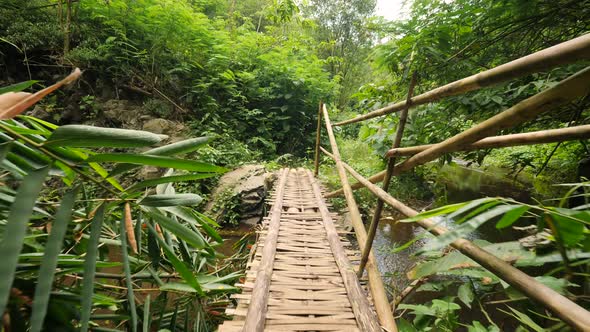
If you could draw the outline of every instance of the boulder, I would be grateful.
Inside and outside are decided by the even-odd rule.
[[[274,173],[269,173],[263,165],[244,165],[222,176],[216,189],[212,192],[211,199],[206,208],[207,213],[213,217],[221,224],[227,223],[230,220],[226,220],[229,215],[238,215],[239,222],[253,226],[260,222],[264,214],[264,205],[268,190],[271,188],[276,176]]]

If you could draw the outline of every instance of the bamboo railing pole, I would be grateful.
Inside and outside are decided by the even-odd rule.
[[[340,241],[340,237],[334,225],[332,218],[325,202],[324,202],[319,184],[310,171],[305,171],[310,183],[323,221],[327,239],[332,250],[337,265],[349,298],[358,326],[361,331],[374,332],[383,332],[374,311],[371,309],[370,304],[362,287],[354,272],[354,270]]]
[[[365,266],[376,234],[376,230],[381,216],[384,203],[382,200],[378,199],[369,228],[367,239],[364,250],[363,249],[361,259],[357,273],[360,279],[363,275]],[[395,138],[393,144],[393,149],[397,148],[400,146],[409,110],[410,100],[411,100],[416,82],[417,73],[413,73],[409,86],[406,103],[407,106],[401,112]],[[389,189],[390,181],[394,170],[396,159],[394,158],[388,158],[386,170],[382,187],[386,193]]]
[[[274,203],[269,223],[268,230],[262,251],[262,256],[257,270],[255,283],[252,291],[251,298],[244,324],[244,331],[261,332],[264,330],[269,294],[269,290],[274,261],[275,256],[281,216],[283,209],[283,196],[285,185],[289,170],[284,168],[281,172],[276,190],[276,200]]]
[[[345,196],[351,219],[361,251],[363,250],[366,242],[367,236],[359,211],[347,178],[346,172],[341,162],[339,152],[326,107],[323,105],[322,109],[327,132],[334,155],[337,170],[344,189]],[[389,331],[394,332],[398,332],[394,319],[392,311],[387,298],[381,275],[376,264],[376,260],[372,250],[369,254],[368,264],[366,268],[369,280],[369,286],[373,300],[374,306],[381,325]]]
[[[522,101],[502,112],[480,123],[475,126],[429,148],[413,156],[396,166],[393,174],[396,175],[437,158],[456,149],[461,149],[483,138],[501,130],[510,128],[533,118],[539,114],[561,105],[576,98],[584,96],[590,93],[590,66],[582,70],[562,81],[552,87]],[[369,179],[373,184],[384,179],[385,170],[370,177]],[[326,197],[332,197],[342,194],[342,189],[327,194]],[[351,189],[357,189],[363,186],[358,184],[352,184]]]
[[[316,141],[315,151],[314,166],[314,176],[318,176],[319,172],[320,156],[320,149],[321,129],[321,125],[322,111],[323,104],[324,103],[320,102],[318,111],[317,120]]]
[[[416,106],[425,104],[439,100],[445,97],[457,95],[472,91],[543,70],[547,70],[558,66],[573,63],[577,61],[590,59],[590,33],[579,37],[540,51],[485,71],[456,81],[434,89],[413,98],[411,102],[412,106]],[[358,122],[402,110],[406,103],[402,101],[354,118],[333,124],[339,126]]]
[[[579,331],[590,331],[590,312],[548,287],[468,240],[458,239],[450,245],[472,259],[488,270],[532,299],[539,302],[558,316],[569,325]],[[360,183],[378,197],[408,217],[413,217],[419,213],[397,200],[377,186],[373,184],[359,174],[351,167],[340,160],[337,161]],[[437,236],[439,236],[449,231],[445,227],[438,226],[432,219],[425,219],[415,222]],[[324,149],[321,150],[336,161],[336,156],[329,153]]]
[[[402,172],[413,168],[417,166],[433,160],[454,149],[463,147],[501,130],[511,128],[519,124],[532,119],[539,114],[564,104],[576,98],[584,96],[590,93],[590,67],[587,67],[550,88],[522,101],[508,109],[482,122],[475,126],[452,137],[424,151],[413,156],[396,166],[396,172]]]
[[[465,146],[460,150],[454,150],[449,152],[479,150],[477,149],[498,148],[516,146],[540,144],[552,143],[590,138],[590,125],[581,125],[572,127],[546,130],[524,133],[487,137],[473,143]],[[403,148],[391,149],[385,155],[385,157],[402,156],[411,156],[423,151],[435,145],[433,143],[428,145],[423,145]]]

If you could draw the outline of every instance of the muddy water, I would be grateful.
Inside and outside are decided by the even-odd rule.
[[[392,249],[401,246],[424,232],[422,228],[410,223],[401,223],[396,221],[404,218],[404,216],[394,211],[386,211],[383,218],[380,222],[375,238],[374,247],[380,270],[383,274],[386,282],[396,291],[402,291],[410,282],[405,275],[416,263],[417,259],[414,255],[424,244],[428,239],[419,240],[415,242],[406,249],[396,253],[392,253]],[[488,196],[496,196],[513,197],[518,200],[525,202],[531,202],[531,193],[526,186],[509,178],[500,172],[488,173],[459,166],[445,167],[440,172],[441,176],[434,180],[439,187],[444,188],[442,197],[435,197],[435,201],[449,204],[456,203]],[[502,242],[516,239],[516,234],[510,230],[498,231],[492,223],[486,223],[471,235],[469,239],[482,239],[491,242]],[[445,204],[430,202],[415,202],[412,207],[417,210],[421,210],[424,206],[432,205],[429,209]],[[450,228],[454,225],[444,225]]]

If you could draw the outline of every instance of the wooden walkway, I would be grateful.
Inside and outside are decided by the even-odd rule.
[[[366,291],[357,278],[352,261],[358,260],[358,251],[344,249],[351,245],[333,223],[334,214],[329,212],[318,183],[309,170],[281,169],[273,197],[272,210],[265,220],[257,242],[253,248],[244,283],[236,285],[242,289],[242,294],[235,294],[234,298],[238,299],[236,307],[227,309],[226,313],[233,316],[233,321],[227,321],[218,328],[220,332],[239,331],[382,331]]]

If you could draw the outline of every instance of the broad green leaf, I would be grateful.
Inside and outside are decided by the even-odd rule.
[[[522,217],[522,215],[528,211],[530,207],[529,206],[525,206],[523,205],[509,211],[496,223],[496,228],[498,229],[502,229],[510,226],[520,218]]]
[[[209,142],[212,139],[209,137],[199,137],[185,140],[170,144],[143,152],[142,154],[162,156],[172,156],[180,154],[184,154],[198,149]],[[138,166],[131,164],[119,164],[111,171],[111,177],[131,170]]]
[[[148,223],[148,227],[150,231],[158,241],[161,247],[164,251],[168,259],[175,269],[180,275],[184,280],[189,285],[194,288],[199,295],[204,295],[203,291],[197,280],[192,272],[183,262],[179,260],[174,251],[163,239],[159,237],[156,231],[152,225]]]
[[[200,148],[211,140],[211,137],[198,137],[196,138],[192,138],[177,142],[173,143],[146,151],[142,154],[156,155],[163,156],[171,156],[175,155],[188,153],[196,150]]]
[[[518,207],[514,205],[500,205],[484,212],[476,216],[457,227],[439,236],[432,240],[425,246],[424,250],[436,250],[443,248],[459,238],[462,238],[469,234],[486,222],[509,211]]]
[[[479,199],[468,202],[467,203],[467,204],[446,216],[446,218],[454,220],[459,216],[481,205],[485,205],[485,203],[489,203],[491,201],[495,200],[494,198],[486,197]]]
[[[146,180],[137,183],[131,186],[127,190],[127,192],[131,192],[148,187],[151,187],[159,184],[180,182],[189,181],[213,177],[219,175],[216,173],[197,173],[195,174],[178,175],[168,176]]]
[[[184,170],[207,173],[222,173],[227,171],[227,169],[222,167],[196,161],[187,160],[168,157],[157,156],[137,154],[124,154],[109,153],[105,154],[99,154],[89,157],[88,162],[104,162],[131,163],[141,165],[148,165],[166,168],[184,169]]]
[[[467,202],[459,203],[448,205],[438,208],[430,210],[420,213],[415,216],[401,220],[399,222],[412,222],[429,218],[453,212],[467,204]]]
[[[174,215],[184,220],[194,226],[198,226],[202,228],[208,235],[219,243],[223,242],[223,240],[216,230],[210,225],[212,223],[216,227],[220,227],[216,223],[209,218],[195,211],[190,208],[178,206],[173,207],[162,207],[161,209]]]
[[[84,278],[82,282],[81,301],[81,327],[80,331],[84,332],[88,331],[89,325],[89,321],[92,309],[94,288],[94,279],[96,271],[96,261],[98,253],[98,248],[105,212],[106,203],[102,203],[98,208],[92,221],[90,238],[88,242],[85,262],[84,267]]]
[[[418,330],[409,322],[406,319],[402,318],[398,318],[400,319],[396,319],[396,321],[398,329],[399,332],[418,332]]]
[[[172,194],[174,195],[164,194],[159,195],[155,195],[149,195],[143,198],[143,199],[137,203],[144,206],[157,207],[180,206],[187,206],[196,205],[202,202],[202,198],[198,195],[194,194]]]
[[[127,244],[127,238],[125,220],[125,216],[122,212],[122,218],[120,222],[120,236],[122,255],[123,264],[126,284],[127,288],[127,294],[129,309],[131,316],[131,320],[130,325],[132,332],[137,332],[137,327],[138,319],[136,310],[134,290],[133,289],[133,283],[131,275],[131,269],[129,259]]]
[[[24,90],[30,87],[40,81],[34,80],[29,80],[4,87],[0,87],[0,95],[9,92],[19,92]]]
[[[172,233],[185,241],[192,246],[197,249],[201,249],[207,246],[207,244],[203,237],[198,233],[191,230],[177,221],[173,219],[163,215],[157,212],[148,212],[150,217],[151,217],[160,225]]]
[[[143,131],[124,129],[108,128],[80,125],[65,125],[57,128],[51,135],[45,143],[45,145],[79,147],[139,147],[152,145],[161,141],[165,136]]]
[[[47,310],[48,305],[59,255],[61,251],[64,237],[69,223],[71,219],[77,193],[79,188],[75,188],[67,193],[66,193],[56,214],[47,243],[44,250],[43,260],[38,274],[43,278],[39,278],[35,287],[34,299],[32,307],[31,322],[31,332],[37,332],[41,331]]]
[[[4,230],[2,240],[0,243],[0,257],[2,257],[2,264],[0,264],[0,312],[4,313],[9,298],[10,292],[15,274],[20,252],[21,251],[29,220],[35,206],[36,201],[43,186],[44,181],[49,171],[49,167],[45,167],[31,172],[25,177],[16,194],[14,203],[11,205],[10,210]]]
[[[471,308],[471,303],[474,299],[474,293],[472,288],[471,283],[467,282],[461,285],[458,290],[458,296],[461,301],[469,308]]]
[[[573,246],[577,244],[586,236],[584,233],[585,225],[577,220],[573,219],[579,217],[575,214],[571,214],[571,218],[561,215],[555,213],[551,213],[550,216],[554,222],[555,227],[557,228],[558,236],[561,241],[564,245],[569,246]],[[576,211],[581,215],[587,213],[584,211]]]

